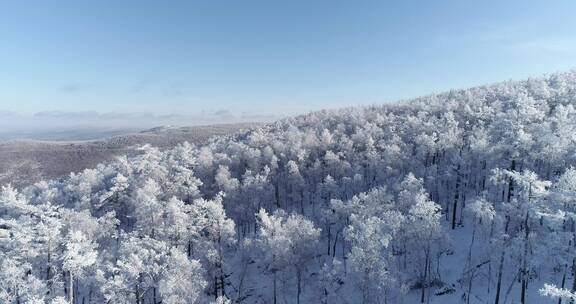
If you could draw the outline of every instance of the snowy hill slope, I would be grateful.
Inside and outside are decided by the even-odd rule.
[[[448,92],[383,106],[315,112],[237,134],[219,137],[199,147],[183,144],[164,152],[148,146],[141,154],[96,167],[62,180],[41,182],[20,192],[6,186],[0,195],[0,283],[0,295],[2,302],[74,303],[370,303],[558,303],[558,299],[539,293],[548,282],[567,289],[546,288],[545,293],[569,298],[576,281],[576,168],[576,76],[576,71],[551,76]]]
[[[117,156],[128,155],[132,156],[138,154],[137,146],[148,144],[164,149],[171,148],[186,141],[196,144],[206,143],[212,137],[237,132],[242,129],[247,129],[260,125],[256,124],[245,123],[241,124],[229,124],[174,128],[157,128],[136,132],[131,132],[95,140],[75,141],[54,141],[22,140],[0,141],[0,184],[10,183],[18,187],[29,185],[44,179],[55,179],[71,173],[94,167],[99,164],[111,161]]]

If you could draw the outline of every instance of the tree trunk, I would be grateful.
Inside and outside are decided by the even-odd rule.
[[[509,178],[508,187],[507,202],[509,203],[514,195],[514,182],[512,178],[512,177]],[[510,169],[511,171],[515,171],[515,169],[516,165],[515,160],[512,160]]]
[[[274,272],[273,279],[273,304],[277,304],[277,283],[276,272]]]
[[[70,271],[69,274],[69,292],[68,294],[69,298],[69,302],[70,304],[74,304],[74,297],[73,280],[73,275]]]
[[[563,290],[565,286],[566,276],[566,265],[565,267],[561,283],[561,287]],[[562,298],[560,297],[559,296],[558,304],[561,304],[562,302]]]
[[[474,273],[472,269],[472,260],[471,262],[472,255],[472,251],[475,239],[476,228],[477,224],[476,223],[476,219],[474,219],[474,223],[471,241],[469,248],[469,250],[467,260],[467,269],[466,271],[470,273],[469,275],[467,292],[466,303],[467,304],[471,303],[470,302],[470,298],[473,280],[474,278]]]
[[[216,301],[218,297],[218,279],[215,275],[214,278],[214,297]]]
[[[522,276],[523,278],[521,284],[521,304],[526,304],[525,296],[526,294],[526,280],[524,278],[525,274],[523,273],[522,272]]]
[[[331,246],[331,227],[330,223],[327,223],[327,235],[328,233],[327,240],[327,255],[330,256]]]
[[[471,273],[470,276],[468,283],[466,299],[466,304],[469,304],[470,302],[471,293],[472,285],[473,281],[474,273]]]
[[[301,190],[300,195],[300,200],[299,198],[301,213],[303,215],[305,215],[304,204],[304,190]]]
[[[64,291],[64,295],[67,296],[68,296],[68,284],[64,284],[66,283],[62,284],[63,289]],[[67,272],[63,270],[62,271],[62,281],[65,282],[66,282],[67,276]]]
[[[521,284],[522,282],[521,291],[521,302],[522,304],[526,304],[526,296],[528,280],[528,269],[527,262],[528,256],[529,228],[528,223],[529,215],[528,211],[527,210],[524,223],[525,235],[525,239],[523,257],[522,271],[521,272],[522,279]]]
[[[461,195],[460,211],[458,223],[459,226],[463,227],[464,223],[464,211],[466,207],[466,194],[465,192],[468,186],[467,182],[465,182],[463,186],[464,191]]]
[[[332,257],[335,257],[336,251],[336,247],[340,230],[337,230],[336,233],[334,240],[332,252]]]
[[[487,164],[485,159],[483,162],[482,170],[483,168],[483,174],[481,186],[481,190],[484,191],[486,187],[486,170]]]
[[[280,203],[279,186],[279,181],[276,181],[276,183],[274,183],[275,189],[275,197],[277,209],[281,207]]]
[[[47,261],[46,274],[46,278],[48,290],[47,294],[51,294],[52,290],[51,271],[51,256],[50,241],[48,241],[48,246]]]
[[[225,282],[224,277],[223,270],[221,270],[220,278],[221,290],[221,294],[224,298],[225,297],[227,296],[225,290]]]
[[[297,304],[300,304],[301,288],[301,282],[302,274],[300,270],[297,270]]]
[[[421,282],[421,303],[424,303],[425,301],[425,293],[427,282],[427,278],[429,263],[429,253],[426,253],[424,271]]]
[[[140,304],[140,299],[139,288],[138,284],[136,284],[135,289],[135,294],[136,304]]]
[[[454,195],[452,213],[452,222],[451,229],[454,230],[456,225],[457,209],[459,198],[460,178],[460,165],[457,166],[456,175],[455,193]]]
[[[573,261],[572,270],[573,278],[574,278],[572,287],[571,291],[572,293],[576,292],[576,258],[574,258]],[[572,299],[570,303],[574,303],[574,299]]]
[[[501,291],[501,287],[503,270],[505,256],[505,252],[503,247],[502,250],[499,264],[498,271],[497,285],[496,288],[495,304],[499,304],[499,300]]]

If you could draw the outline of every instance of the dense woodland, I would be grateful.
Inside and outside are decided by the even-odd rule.
[[[322,111],[284,120],[235,135],[219,137],[200,147],[185,143],[166,151],[145,145],[140,156],[126,157],[58,180],[44,181],[21,190],[5,185],[0,194],[0,303],[123,303],[146,304],[207,303],[498,303],[569,303],[576,290],[576,170],[576,156],[576,71],[537,78],[454,91],[381,106]]]

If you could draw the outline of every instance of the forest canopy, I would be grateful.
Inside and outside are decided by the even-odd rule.
[[[181,144],[169,151],[143,145],[140,156],[126,157],[60,179],[43,181],[20,190],[6,184],[0,193],[0,303],[134,303],[138,304],[217,303],[407,303],[419,302],[462,303],[547,302],[576,297],[576,71],[516,82],[510,81],[377,106],[322,111],[283,120],[234,135],[217,137],[204,145]]]

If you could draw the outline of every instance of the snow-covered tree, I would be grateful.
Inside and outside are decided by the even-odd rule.
[[[304,271],[316,254],[316,247],[320,234],[320,229],[316,228],[312,222],[301,215],[293,214],[288,215],[282,211],[278,211],[271,215],[267,213],[263,208],[257,214],[259,226],[257,241],[263,252],[268,269],[273,275],[273,302],[276,303],[277,299],[277,288],[276,283],[278,270],[289,268],[294,268],[297,286],[297,303],[300,303],[300,298]]]
[[[159,290],[163,297],[163,303],[171,304],[188,303],[197,303],[206,284],[206,282],[203,277],[202,268],[198,260],[189,260],[186,254],[177,249],[172,249],[167,260],[167,269],[164,271],[163,276],[159,283]]]
[[[86,269],[96,263],[98,254],[97,250],[97,245],[90,240],[80,231],[72,231],[66,241],[66,248],[63,255],[63,270],[68,272],[68,298],[70,304],[74,304],[74,293],[75,282],[83,278]]]

